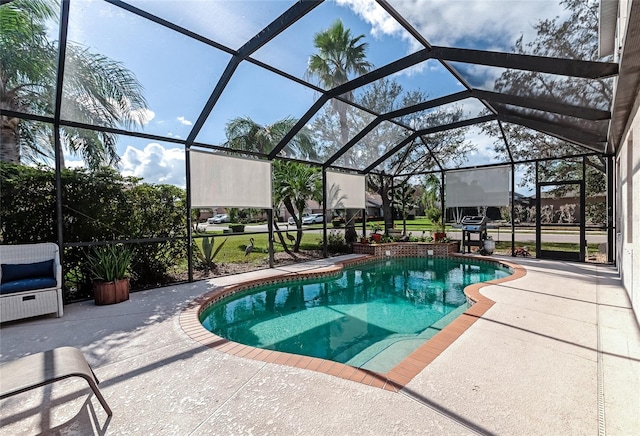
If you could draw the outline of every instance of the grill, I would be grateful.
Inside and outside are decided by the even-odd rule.
[[[465,216],[461,219],[463,238],[463,252],[466,246],[469,254],[472,246],[476,246],[483,250],[484,246],[484,242],[487,238],[487,220],[486,216]],[[478,234],[478,239],[472,239],[471,234]]]

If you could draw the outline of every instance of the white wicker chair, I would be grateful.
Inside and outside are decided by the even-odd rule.
[[[61,317],[63,313],[62,284],[62,268],[60,263],[59,248],[55,243],[40,243],[36,244],[0,245],[0,264],[22,264],[39,262],[54,259],[54,270],[56,281],[56,287],[11,293],[0,295],[0,322],[3,322],[52,313],[56,313],[57,317]]]

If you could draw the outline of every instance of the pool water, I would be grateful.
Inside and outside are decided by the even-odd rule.
[[[501,278],[510,275],[508,268],[493,263],[456,258],[390,258],[347,267],[335,276],[269,284],[244,291],[210,306],[200,317],[203,326],[210,331],[232,341],[260,348],[327,359],[374,371],[387,372],[468,308],[463,289],[470,284]]]

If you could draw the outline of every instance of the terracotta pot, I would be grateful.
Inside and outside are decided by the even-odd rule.
[[[371,238],[376,242],[380,242],[382,238],[383,235],[382,234],[374,233],[371,236]]]
[[[93,282],[94,300],[96,305],[106,305],[119,303],[128,300],[130,288],[129,278],[124,278],[126,279],[117,280],[113,282]]]
[[[446,233],[444,232],[434,232],[433,234],[434,242],[440,241],[442,239],[446,237]]]
[[[362,237],[360,241],[360,243],[365,244],[369,243],[368,242],[368,239],[364,237]]]

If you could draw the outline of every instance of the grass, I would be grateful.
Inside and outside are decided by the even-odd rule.
[[[263,261],[268,255],[268,235],[248,233],[238,234],[223,234],[222,229],[210,231],[206,235],[215,236],[215,246],[228,237],[229,239],[214,261],[222,263],[249,263]],[[433,231],[433,223],[424,217],[418,217],[414,220],[407,221],[407,232],[412,232],[414,236],[420,236],[420,231]],[[322,246],[322,234],[304,233],[300,248],[304,250],[320,250]],[[580,251],[577,243],[565,243],[545,242],[541,245],[543,250],[574,252]],[[511,241],[496,241],[496,254],[511,254]],[[535,252],[535,241],[528,242],[516,242],[516,246],[527,246],[533,256]],[[249,238],[254,238],[254,251],[247,256],[244,255],[245,248],[250,244]],[[285,252],[278,237],[275,235],[274,252]],[[587,248],[588,253],[598,252],[598,244],[590,243]],[[321,229],[323,224],[313,224],[304,228]],[[396,229],[402,229],[402,220],[396,220]],[[359,235],[362,228],[361,223],[356,223],[356,229]],[[202,238],[195,238],[196,244],[201,247]],[[286,242],[289,243],[285,236],[286,227],[281,229]],[[295,231],[290,230],[288,234],[295,235]],[[330,225],[328,231],[334,230]],[[446,228],[451,231],[451,226]],[[367,230],[371,230],[368,225]]]
[[[214,250],[225,238],[229,238],[214,261],[224,263],[250,263],[256,261],[262,261],[268,254],[268,234],[262,234],[245,233],[241,234],[223,234],[219,231],[215,236],[214,245]],[[321,248],[322,235],[314,234],[303,234],[300,249],[305,250],[316,250]],[[274,252],[283,252],[285,251],[280,242],[279,238],[275,235]],[[250,238],[254,238],[254,250],[247,256],[245,256],[245,249],[250,243]],[[196,238],[195,242],[201,249],[202,238]],[[283,236],[286,242],[289,242],[286,238],[283,231]],[[293,248],[291,243],[288,248]]]
[[[541,245],[541,250],[571,252],[579,252],[579,243],[567,243],[543,242]],[[511,241],[496,241],[495,252],[501,254],[507,254],[511,253]],[[515,247],[523,246],[527,246],[533,257],[535,254],[535,242],[530,243],[516,242]],[[599,248],[598,243],[589,243],[586,250],[590,253],[598,252]]]

